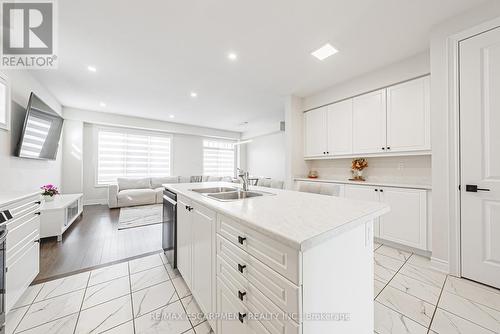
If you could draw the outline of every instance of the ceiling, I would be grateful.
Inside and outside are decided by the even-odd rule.
[[[246,131],[254,126],[283,120],[284,97],[290,94],[306,96],[332,85],[426,50],[429,46],[431,26],[485,1],[479,0],[256,0],[251,1],[233,0],[151,0],[147,1],[99,0],[59,0],[59,68],[55,70],[39,70],[31,72],[65,106],[151,118],[236,131]],[[341,51],[322,62],[309,54],[327,42]],[[229,61],[228,52],[237,52],[238,60]],[[96,66],[97,72],[93,73],[87,70],[88,65]],[[193,90],[199,95],[195,99],[189,95]],[[101,107],[99,102],[105,102],[107,107]]]

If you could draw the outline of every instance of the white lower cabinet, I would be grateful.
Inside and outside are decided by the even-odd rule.
[[[5,277],[6,293],[6,312],[8,312],[16,303],[39,273],[40,246],[39,242],[40,236],[40,214],[41,200],[39,194],[33,194],[5,204],[0,206],[0,212],[8,211],[13,217],[5,223],[8,232],[6,244],[6,273]]]
[[[202,311],[206,314],[210,314],[214,312],[216,307],[215,294],[216,285],[215,278],[215,265],[216,261],[215,244],[215,226],[216,214],[215,212],[184,197],[178,195],[177,208],[177,266],[187,285],[190,289]],[[209,321],[214,329],[215,321],[209,317]]]
[[[427,206],[426,191],[414,189],[383,188],[380,197],[381,202],[389,204],[391,208],[390,212],[380,217],[380,238],[423,250],[427,250]]]
[[[352,199],[386,202],[391,207],[391,211],[379,218],[378,222],[376,221],[374,227],[374,236],[384,240],[395,242],[403,245],[423,250],[428,250],[427,239],[427,191],[419,189],[398,188],[355,185],[346,185],[345,190],[345,197]]]

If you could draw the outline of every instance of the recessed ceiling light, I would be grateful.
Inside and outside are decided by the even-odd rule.
[[[327,43],[317,50],[311,53],[313,56],[322,61],[323,60],[337,53],[339,51],[338,50],[328,43]]]
[[[98,69],[94,66],[90,65],[86,68],[91,72],[96,72],[97,70]]]
[[[192,98],[195,98],[199,95],[195,92],[191,92],[190,95]]]
[[[171,119],[176,117],[173,115],[169,115],[169,119],[170,117]]]
[[[99,107],[104,107],[102,108],[106,107],[106,103],[102,102],[101,101],[99,105],[101,106]]]
[[[236,53],[232,52],[228,53],[228,56],[227,56],[229,60],[233,61],[237,60],[238,57]]]

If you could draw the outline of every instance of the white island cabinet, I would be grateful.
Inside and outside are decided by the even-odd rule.
[[[233,201],[219,201],[193,191],[193,187],[206,188],[236,185],[218,182],[193,184],[170,184],[165,187],[178,195],[177,235],[178,239],[177,261],[179,270],[203,312],[207,315],[213,330],[218,334],[265,334],[272,333],[295,334],[338,333],[373,333],[373,221],[390,210],[386,204],[378,202],[358,201],[321,195],[272,189],[261,189],[274,194],[265,196]]]

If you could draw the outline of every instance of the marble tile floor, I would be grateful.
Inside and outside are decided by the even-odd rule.
[[[80,334],[85,333],[129,334],[150,333],[181,334],[211,334],[211,328],[201,314],[198,306],[177,270],[173,270],[161,253],[52,281],[30,287],[7,316],[6,333]],[[446,275],[431,268],[429,260],[417,255],[375,243],[374,266],[375,334],[411,334],[415,333],[444,334],[452,333],[462,334],[500,333],[500,291],[480,284]],[[177,315],[176,319],[169,318],[169,315]]]
[[[375,312],[375,333],[382,334],[483,334],[500,333],[500,290],[486,286],[464,279],[457,278],[437,271],[432,268],[429,260],[421,256],[376,243],[374,247],[374,269],[375,273],[374,288]]]
[[[7,316],[6,327],[6,334],[22,333],[29,334],[74,334],[95,333],[118,334],[160,333],[171,334],[206,334],[213,333],[179,273],[170,266],[162,254],[153,255],[70,276],[30,287]]]

